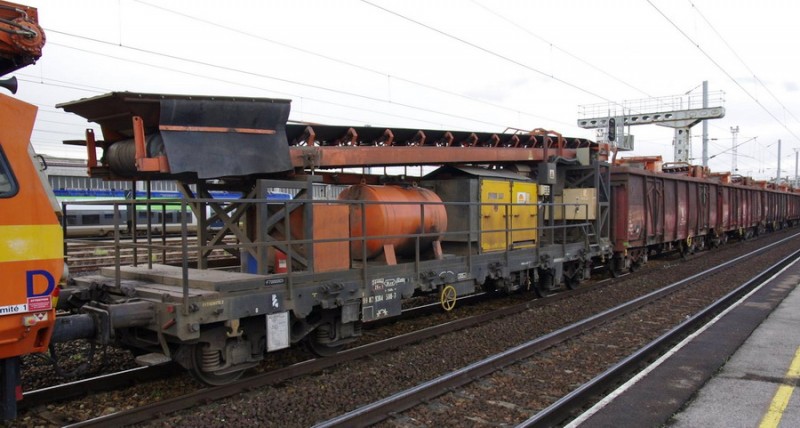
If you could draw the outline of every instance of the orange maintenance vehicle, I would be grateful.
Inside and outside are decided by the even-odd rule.
[[[59,281],[64,271],[63,238],[59,218],[59,209],[30,143],[37,107],[0,93],[0,413],[4,421],[16,417],[16,401],[21,398],[20,373],[20,355],[47,351],[53,328]],[[35,8],[0,1],[0,77],[35,62],[41,55],[45,39]],[[0,86],[16,93],[16,78],[0,81]]]

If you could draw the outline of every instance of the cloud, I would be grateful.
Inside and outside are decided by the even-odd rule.
[[[784,89],[788,92],[795,92],[799,90],[800,90],[800,88],[796,82],[792,82],[788,81],[784,83]]]

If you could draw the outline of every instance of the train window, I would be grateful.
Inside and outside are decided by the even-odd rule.
[[[0,147],[0,198],[7,198],[16,195],[18,187],[2,149]]]
[[[84,225],[99,225],[100,223],[100,214],[84,214],[82,218],[83,224]]]
[[[78,216],[75,214],[69,214],[66,216],[67,220],[67,225],[77,225],[79,224],[78,220]]]

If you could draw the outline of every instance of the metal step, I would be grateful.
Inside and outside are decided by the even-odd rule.
[[[173,360],[162,353],[150,353],[135,357],[135,362],[141,366],[154,366],[164,364]]]

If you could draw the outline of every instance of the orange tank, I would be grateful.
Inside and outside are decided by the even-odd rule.
[[[432,243],[440,238],[439,234],[447,231],[447,217],[445,207],[439,197],[433,192],[424,188],[387,185],[361,185],[351,186],[339,195],[339,200],[365,201],[365,204],[352,204],[350,211],[350,225],[351,237],[359,238],[365,235],[369,237],[408,235],[423,233],[436,235],[427,236],[420,239],[420,251],[426,251]],[[382,254],[384,245],[393,244],[396,255],[414,255],[416,244],[416,237],[385,237],[366,240],[366,258],[373,258]],[[364,257],[361,240],[356,240],[351,243],[351,256],[356,260]],[[366,224],[362,223],[365,218]]]

